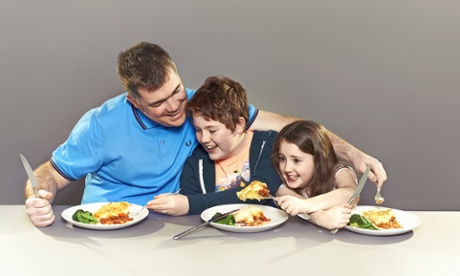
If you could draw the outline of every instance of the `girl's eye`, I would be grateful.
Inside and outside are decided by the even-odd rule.
[[[302,161],[299,159],[294,159],[294,161],[293,159],[294,163],[299,163]]]
[[[280,162],[285,162],[285,158],[282,156],[280,156],[278,157]]]

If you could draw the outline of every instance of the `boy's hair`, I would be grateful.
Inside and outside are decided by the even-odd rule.
[[[222,123],[233,132],[235,131],[237,122],[239,117],[243,117],[247,126],[249,114],[249,105],[245,90],[241,85],[241,84],[227,77],[221,76],[212,76],[207,78],[203,85],[199,88],[188,102],[186,108],[189,115],[198,114],[208,120],[218,121]]]
[[[150,90],[155,90],[162,86],[167,80],[171,71],[177,72],[175,65],[166,51],[158,45],[147,42],[140,42],[121,52],[118,57],[117,72],[124,88],[132,98],[137,99],[139,95],[138,88],[144,88]]]
[[[280,145],[283,140],[289,143],[295,144],[302,152],[313,155],[315,167],[313,176],[311,180],[307,185],[307,189],[309,197],[313,197],[331,191],[334,186],[334,175],[338,160],[335,153],[327,131],[324,126],[317,122],[308,120],[300,120],[286,125],[279,133],[275,141],[272,156],[272,164],[282,178],[279,166],[279,155]]]

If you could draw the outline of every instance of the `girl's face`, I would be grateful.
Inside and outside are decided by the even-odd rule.
[[[283,139],[280,144],[279,153],[279,170],[287,186],[292,189],[301,189],[306,187],[308,183],[312,178],[314,173],[314,156],[310,154],[305,153],[300,150],[297,145],[290,143]]]
[[[216,161],[229,158],[239,153],[244,146],[241,142],[245,135],[241,135],[241,134],[245,127],[237,123],[236,129],[233,133],[226,125],[218,121],[207,120],[199,114],[194,113],[192,116],[193,118],[193,124],[195,128],[195,133],[198,141],[207,152],[211,160]]]

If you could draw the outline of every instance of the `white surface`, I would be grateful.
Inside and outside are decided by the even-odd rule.
[[[345,228],[350,231],[366,235],[381,236],[399,235],[411,231],[420,226],[422,222],[419,217],[411,213],[402,210],[391,208],[393,209],[396,220],[404,227],[400,229],[388,229],[372,230],[364,229],[353,227],[347,225]],[[361,215],[363,211],[366,211],[377,208],[383,210],[389,209],[388,207],[378,206],[368,206],[365,205],[361,206],[357,206],[353,209],[352,214],[357,214]]]
[[[288,215],[283,211],[270,206],[261,205],[253,204],[228,204],[216,206],[209,208],[202,212],[201,217],[204,221],[208,221],[210,219],[218,212],[223,213],[236,209],[240,209],[247,208],[252,206],[261,208],[264,213],[265,217],[266,217],[272,220],[260,226],[249,226],[227,225],[212,222],[211,225],[216,228],[227,231],[234,232],[246,233],[259,232],[265,231],[276,227],[282,224],[288,219]]]
[[[76,210],[81,209],[88,211],[94,214],[100,207],[110,202],[101,202],[99,203],[95,203],[72,206],[62,211],[61,215],[63,219],[72,224],[79,227],[84,228],[96,230],[109,230],[125,228],[133,225],[138,223],[147,217],[149,211],[146,209],[144,209],[140,212],[134,216],[130,216],[134,219],[124,224],[103,224],[99,223],[95,224],[87,224],[79,222],[73,220],[72,217]],[[131,213],[135,213],[141,210],[144,207],[136,204],[131,204],[129,212]]]
[[[374,276],[401,275],[460,275],[459,252],[460,212],[439,212],[427,211],[410,212],[421,218],[423,222],[421,226],[407,233],[393,236],[367,236],[348,231],[340,231],[335,235],[296,216],[291,216],[284,224],[264,232],[245,234],[222,231],[211,226],[203,228],[179,240],[173,240],[172,236],[202,222],[200,215],[173,217],[150,212],[146,219],[131,227],[112,231],[101,231],[74,227],[58,216],[54,224],[48,227],[34,227],[25,212],[25,205],[0,205],[2,216],[0,223],[0,275],[51,275],[80,276],[85,273],[89,275],[173,275],[200,276],[217,274],[221,276],[248,275],[324,275],[370,275]],[[231,268],[237,262],[246,262],[257,259],[257,265],[248,265],[243,272]],[[54,206],[56,215],[70,206]],[[84,267],[75,265],[83,263]]]

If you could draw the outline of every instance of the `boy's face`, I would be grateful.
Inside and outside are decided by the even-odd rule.
[[[313,176],[315,167],[314,162],[314,156],[310,154],[301,151],[297,145],[290,143],[283,139],[280,144],[279,151],[279,170],[287,186],[292,189],[299,189],[305,188]]]
[[[208,153],[211,160],[218,161],[232,157],[239,153],[244,147],[244,142],[245,135],[243,135],[244,129],[241,123],[238,123],[234,132],[229,129],[222,122],[211,120],[207,120],[199,113],[195,113],[192,115],[196,136],[198,141]]]
[[[137,99],[133,99],[128,94],[128,99],[135,107],[139,109],[148,117],[152,120],[166,127],[177,127],[183,125],[186,119],[185,106],[187,101],[187,97],[185,89],[178,74],[172,70],[169,75],[169,79],[159,88],[153,91],[143,88],[139,88],[139,96]]]

